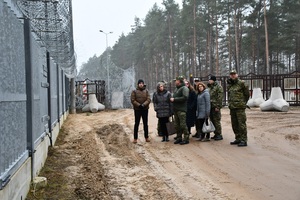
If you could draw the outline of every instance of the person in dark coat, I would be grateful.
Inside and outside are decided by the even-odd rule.
[[[210,141],[210,133],[206,133],[206,134],[202,132],[202,128],[204,123],[205,123],[205,120],[209,118],[211,106],[210,105],[210,95],[207,89],[206,90],[206,86],[203,82],[199,82],[197,85],[197,109],[196,114],[197,118],[196,123],[198,124],[197,127],[198,128],[197,133],[200,134],[200,141],[206,142],[204,141]]]
[[[172,114],[173,113],[172,109],[172,105],[170,101],[171,95],[171,93],[165,89],[165,84],[161,82],[160,81],[157,85],[157,91],[153,94],[153,98],[154,110],[156,111],[156,115],[158,119],[160,127],[163,137],[162,142],[168,142],[169,140],[168,135],[169,135],[167,130],[166,123],[169,122],[169,118]]]
[[[148,134],[148,115],[149,105],[151,101],[149,93],[143,80],[142,79],[138,80],[138,81],[136,90],[133,90],[131,94],[131,102],[133,106],[135,119],[134,130],[134,138],[133,143],[137,143],[138,135],[138,130],[140,122],[141,117],[142,118],[144,127],[144,134],[145,140],[146,142],[150,142],[150,140]]]
[[[197,96],[193,86],[191,85],[189,81],[186,81],[185,83],[189,90],[189,95],[187,103],[186,123],[188,130],[189,134],[191,134],[191,127],[194,127],[196,120],[197,98]]]

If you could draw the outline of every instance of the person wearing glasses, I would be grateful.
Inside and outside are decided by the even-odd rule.
[[[203,133],[202,129],[203,125],[205,122],[205,120],[209,118],[210,114],[210,108],[211,110],[210,101],[210,95],[207,89],[206,90],[206,86],[203,82],[199,82],[197,85],[197,106],[196,117],[197,117],[196,121],[197,125],[196,127],[198,128],[197,133],[198,134],[200,135],[200,139],[199,140],[203,142],[210,141],[210,133]]]

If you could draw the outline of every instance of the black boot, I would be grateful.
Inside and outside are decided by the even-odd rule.
[[[205,133],[201,133],[200,136],[200,140],[199,138],[200,141],[205,138]]]
[[[169,140],[168,134],[166,137],[165,135],[165,141],[168,142]]]
[[[166,136],[163,136],[163,138],[161,142],[165,142],[166,140]]]

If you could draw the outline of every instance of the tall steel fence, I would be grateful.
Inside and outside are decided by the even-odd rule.
[[[272,87],[280,87],[284,98],[291,106],[300,106],[300,72],[296,71],[289,74],[282,74],[260,75],[252,74],[244,75],[240,75],[239,78],[245,81],[249,87],[250,92],[252,97],[253,88],[261,88],[263,96],[265,100],[269,99],[271,93]],[[224,94],[223,105],[227,105],[228,100],[227,93],[227,82],[228,76],[216,76],[218,82],[223,86]],[[208,82],[209,76],[204,77],[192,77],[190,82],[194,82],[195,79],[199,79],[201,81]]]
[[[69,95],[70,89],[69,79],[65,74],[62,66],[63,62],[57,62],[57,55],[50,51],[47,45],[43,45],[39,37],[34,33],[30,19],[23,16],[15,1],[8,1],[0,0],[0,120],[0,191],[4,188],[12,176],[29,157],[34,157],[36,148],[44,139],[49,139],[51,144],[53,127],[59,122],[62,116],[67,112],[69,104]]]

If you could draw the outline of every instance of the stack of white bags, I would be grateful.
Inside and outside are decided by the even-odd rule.
[[[247,104],[250,107],[260,107],[261,111],[274,111],[287,112],[289,109],[289,103],[284,100],[283,97],[282,92],[280,87],[273,87],[271,91],[271,95],[269,99],[266,102],[263,98],[263,96],[260,88],[254,88],[252,98],[250,99],[249,100]]]
[[[98,112],[99,109],[100,111],[105,109],[105,106],[103,104],[99,103],[97,99],[95,94],[90,94],[89,97],[89,103],[82,108],[82,111],[85,112],[90,112],[94,113]]]

